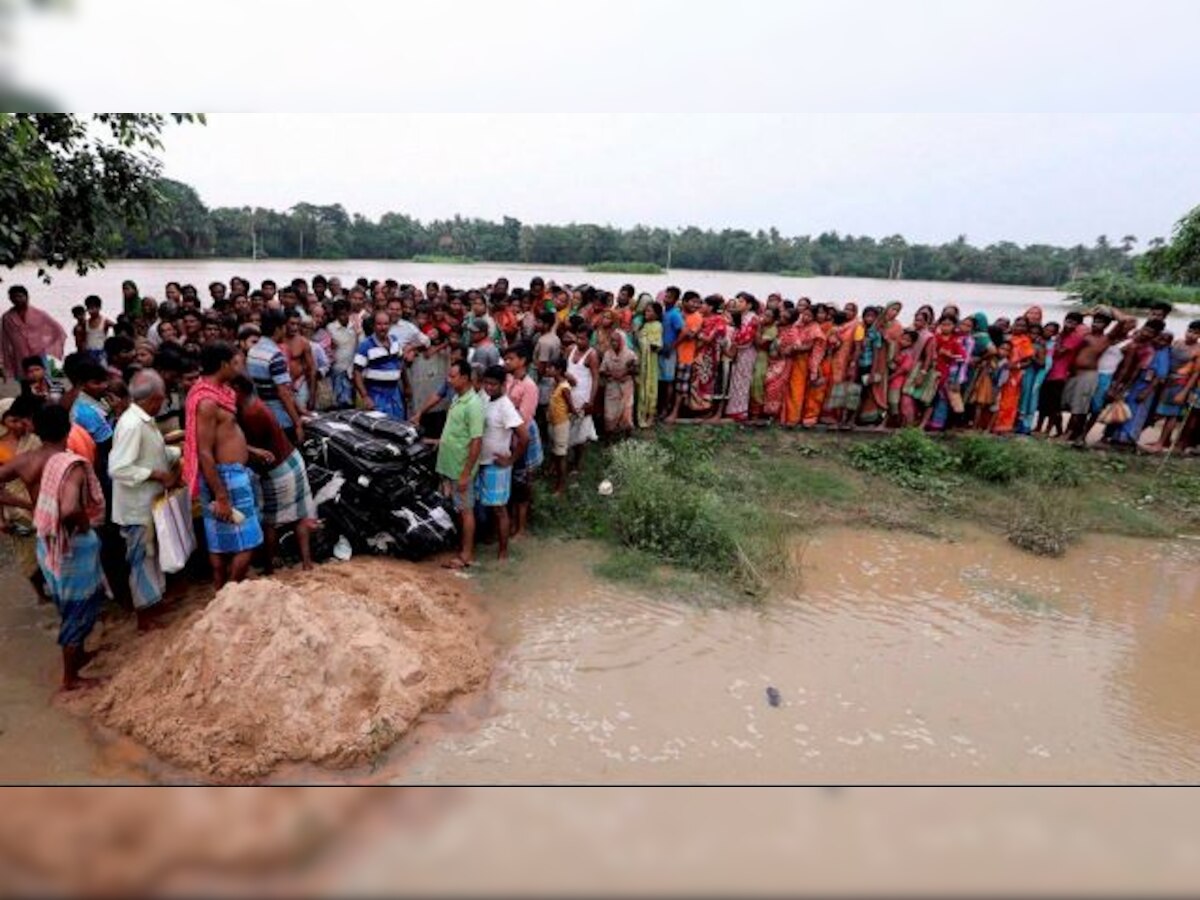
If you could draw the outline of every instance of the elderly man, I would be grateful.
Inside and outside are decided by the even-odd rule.
[[[132,378],[129,389],[131,404],[118,420],[109,461],[109,471],[113,486],[112,520],[119,526],[125,542],[131,592],[139,630],[144,631],[152,627],[152,617],[163,596],[165,581],[152,534],[152,504],[165,491],[179,483],[179,448],[167,447],[154,419],[166,403],[166,387],[159,373],[149,369],[137,372]]]

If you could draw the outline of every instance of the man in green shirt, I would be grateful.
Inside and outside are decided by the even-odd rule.
[[[438,447],[436,471],[443,478],[443,492],[453,499],[454,506],[461,516],[461,529],[462,541],[459,555],[447,563],[445,567],[456,569],[466,568],[473,563],[475,527],[474,506],[474,483],[481,451],[485,420],[482,400],[472,387],[471,365],[464,360],[455,360],[450,366],[448,382],[455,395],[450,405]]]

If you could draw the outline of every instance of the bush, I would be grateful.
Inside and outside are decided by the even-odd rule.
[[[1080,277],[1062,288],[1069,293],[1068,299],[1085,306],[1104,305],[1129,309],[1146,309],[1153,303],[1160,300],[1175,304],[1200,304],[1200,288],[1191,288],[1138,279],[1108,271]]]
[[[883,476],[903,487],[911,490],[932,493],[945,493],[953,483],[943,475],[957,461],[951,453],[916,428],[906,428],[884,439],[865,442],[852,446],[848,452],[851,463],[855,468]]]
[[[960,455],[962,469],[969,474],[984,481],[1002,484],[1010,483],[1022,475],[1025,469],[1025,461],[1018,445],[980,434],[965,435],[958,440],[956,445]]]
[[[656,263],[614,261],[589,264],[585,270],[590,273],[636,274],[653,275],[663,274],[664,270]]]
[[[412,262],[424,264],[465,265],[473,264],[475,260],[467,256],[455,255],[423,254],[417,254],[412,257]]]

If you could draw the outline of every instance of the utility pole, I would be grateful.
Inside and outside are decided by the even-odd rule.
[[[668,238],[667,259],[666,268],[669,272],[671,268],[672,254],[672,242],[673,236],[669,232]]]

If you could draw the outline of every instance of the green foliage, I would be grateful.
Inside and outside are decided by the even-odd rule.
[[[169,119],[165,114],[109,113],[86,115],[51,113],[0,113],[0,206],[4,211],[0,224],[0,262],[10,268],[30,258],[39,262],[39,276],[48,279],[49,269],[72,265],[80,275],[105,262],[114,243],[120,248],[164,200],[156,185],[161,163],[151,154],[162,149],[160,136]],[[175,121],[203,121],[203,117],[191,114],[171,114]]]
[[[653,275],[663,274],[663,268],[656,263],[648,262],[627,262],[607,262],[593,263],[586,266],[586,271],[590,273],[611,273],[618,274],[623,273]]]
[[[1146,277],[1181,285],[1200,285],[1200,206],[1196,206],[1177,222],[1174,228],[1171,241],[1151,248],[1140,261],[1139,269]]]
[[[432,254],[417,254],[412,257],[412,261],[416,263],[456,265],[472,264],[476,261],[469,257],[463,256]]]
[[[1121,274],[1106,271],[1079,278],[1065,285],[1064,290],[1068,291],[1069,298],[1084,306],[1106,305],[1124,309],[1146,309],[1154,302],[1165,301],[1174,304],[1200,303],[1200,288],[1189,288],[1152,281],[1140,280]]]
[[[982,434],[970,434],[959,439],[956,446],[960,454],[962,469],[969,474],[984,481],[1003,484],[1011,482],[1021,476],[1024,470],[1024,459],[1018,447],[1013,443],[999,440]]]
[[[882,476],[907,489],[927,493],[944,493],[953,483],[944,475],[955,463],[955,457],[947,450],[916,428],[906,428],[882,439],[866,441],[850,447],[848,453],[851,464],[858,469]]]
[[[498,221],[458,217],[423,222],[403,213],[389,212],[377,220],[347,213],[343,206],[300,203],[286,211],[247,207],[214,209],[207,215],[212,228],[192,227],[196,234],[212,234],[211,247],[207,241],[146,243],[130,227],[118,223],[114,230],[115,252],[123,255],[247,257],[253,248],[261,255],[279,258],[357,258],[446,262],[464,260],[588,266],[594,272],[660,274],[670,261],[671,268],[780,273],[781,277],[838,276],[888,278],[899,272],[909,279],[1058,286],[1075,277],[1108,270],[1130,276],[1135,272],[1134,240],[1130,235],[1118,244],[1101,235],[1092,247],[1078,245],[1069,248],[1001,242],[983,247],[971,246],[964,235],[944,244],[911,244],[899,234],[878,239],[832,232],[786,238],[775,228],[752,232],[738,229],[706,230],[694,227],[670,229],[640,225],[627,229],[590,223],[528,224],[507,216]]]

